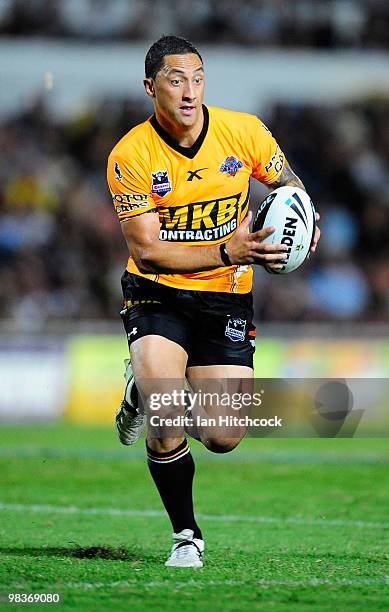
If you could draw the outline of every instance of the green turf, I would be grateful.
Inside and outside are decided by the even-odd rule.
[[[142,441],[132,449],[120,448],[111,430],[54,425],[37,427],[2,427],[0,455],[1,492],[0,521],[0,592],[59,592],[62,598],[61,609],[88,610],[207,610],[248,611],[254,609],[269,610],[361,610],[389,608],[389,559],[388,552],[389,516],[389,446],[386,439],[245,440],[234,453],[223,456],[210,455],[194,442],[191,447],[198,464],[195,492],[196,506],[207,545],[206,564],[202,570],[168,569],[163,566],[170,544],[170,528],[144,462]],[[115,515],[114,510],[134,512]],[[50,607],[33,605],[34,610]]]

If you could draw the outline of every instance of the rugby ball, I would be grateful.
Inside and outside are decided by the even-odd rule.
[[[285,258],[285,264],[283,268],[275,271],[268,269],[268,271],[278,274],[286,274],[298,268],[305,260],[309,252],[314,236],[316,223],[314,206],[309,195],[302,188],[287,186],[277,188],[271,192],[259,206],[254,219],[252,231],[255,232],[263,228],[271,226],[275,227],[275,232],[262,242],[271,244],[280,243],[289,246]]]

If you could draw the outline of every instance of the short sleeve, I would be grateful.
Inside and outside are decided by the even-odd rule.
[[[270,184],[277,180],[282,171],[285,161],[285,157],[277,142],[267,127],[256,117],[251,117],[252,121],[249,130],[249,141],[250,149],[249,153],[252,161],[252,176],[264,184]]]
[[[124,221],[128,219],[157,209],[151,193],[145,174],[140,166],[136,167],[135,161],[131,168],[129,162],[124,159],[113,151],[109,157],[107,169],[107,179],[113,202],[116,212],[120,221]]]

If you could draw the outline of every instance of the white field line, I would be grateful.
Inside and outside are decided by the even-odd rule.
[[[212,515],[199,513],[195,515],[199,520],[230,523],[235,522],[266,524],[285,524],[321,526],[334,526],[355,527],[371,529],[389,529],[389,522],[376,522],[360,520],[346,519],[336,519],[297,517],[275,517],[244,515]],[[0,502],[0,511],[47,513],[94,515],[141,517],[166,517],[165,511],[125,509],[104,507],[94,508],[80,508],[76,506],[62,506],[27,504],[20,504],[4,503]]]
[[[241,581],[237,580],[202,580],[190,579],[180,582],[171,581],[172,572],[169,572],[169,579],[165,581],[154,581],[144,582],[138,581],[90,582],[73,582],[54,585],[57,590],[66,589],[73,590],[84,589],[117,588],[150,588],[187,589],[191,587],[198,589],[208,589],[211,587],[224,587],[228,586],[239,587],[247,586],[270,587],[284,586],[289,587],[304,587],[311,586],[315,587],[326,586],[356,586],[389,584],[389,576],[385,576],[374,578],[362,578],[358,579],[352,578],[329,579],[313,578],[299,580],[297,579],[275,579],[269,580],[265,579]],[[23,587],[18,585],[19,589]]]
[[[237,463],[251,461],[267,463],[285,463],[318,465],[322,464],[337,465],[389,465],[389,455],[382,453],[378,455],[368,454],[335,454],[318,451],[313,452],[307,451],[285,451],[281,450],[274,452],[241,449],[236,453],[219,455],[208,452],[193,453],[195,460],[200,462],[214,461],[215,463],[226,462]],[[2,446],[0,450],[0,458],[38,458],[43,457],[53,459],[108,459],[145,460],[145,452],[143,448],[131,448],[130,453],[126,453],[126,449],[119,448],[118,450],[93,448],[87,449],[69,448],[63,449],[59,448],[27,446],[9,447]]]

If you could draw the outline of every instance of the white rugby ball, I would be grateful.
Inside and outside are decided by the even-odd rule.
[[[298,268],[305,260],[309,252],[314,236],[316,223],[314,206],[309,195],[301,188],[288,186],[284,186],[276,189],[268,195],[258,208],[254,219],[252,232],[257,231],[265,227],[273,226],[276,231],[262,242],[272,244],[280,243],[289,246],[285,258],[285,264],[283,268],[273,272],[279,274],[286,274]]]

